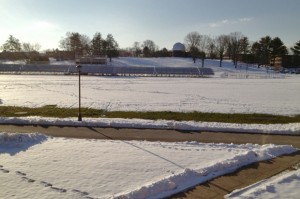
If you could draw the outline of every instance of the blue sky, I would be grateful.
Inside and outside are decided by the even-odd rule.
[[[130,47],[136,41],[141,42],[148,39],[152,40],[161,48],[165,47],[171,49],[175,42],[183,42],[185,37],[189,32],[197,31],[201,34],[206,34],[213,37],[222,34],[227,34],[231,32],[240,32],[249,37],[250,41],[256,41],[263,36],[280,37],[288,47],[300,40],[300,27],[299,23],[300,13],[300,0],[87,0],[83,1],[67,0],[0,0],[0,22],[1,26],[0,37],[0,44],[1,46],[10,35],[14,36],[22,42],[41,43],[42,49],[55,48],[59,46],[60,39],[65,36],[66,32],[77,32],[88,35],[91,39],[95,33],[100,32],[104,37],[111,32],[119,44],[121,48]]]

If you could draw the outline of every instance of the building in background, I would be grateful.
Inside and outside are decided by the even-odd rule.
[[[183,44],[179,42],[175,43],[173,46],[173,50],[172,48],[173,52],[173,57],[186,57],[186,50],[184,44]]]

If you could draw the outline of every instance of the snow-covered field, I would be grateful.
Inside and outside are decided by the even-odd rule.
[[[243,145],[227,144],[208,144],[193,142],[172,143],[158,142],[134,141],[94,140],[52,138],[39,134],[16,134],[0,133],[0,198],[7,198],[115,198],[128,198],[135,199],[164,197],[183,190],[186,188],[232,171],[242,166],[256,161],[268,159],[284,154],[291,153],[296,150],[291,146],[259,145],[247,144]]]
[[[261,181],[242,189],[236,190],[233,192],[225,196],[225,198],[236,199],[254,198],[259,199],[276,199],[285,198],[294,199],[299,198],[300,193],[299,188],[300,190],[300,169],[299,169],[295,171],[286,172],[273,177],[272,178]]]
[[[212,78],[159,78],[137,77],[100,77],[82,76],[82,106],[110,110],[151,111],[177,111],[181,112],[188,111],[214,112],[227,113],[266,113],[282,115],[294,115],[300,113],[300,78],[296,76],[294,77],[282,79],[234,79]],[[0,75],[0,104],[3,105],[34,107],[53,104],[63,107],[78,107],[78,77],[74,76],[44,76]]]
[[[211,68],[215,73],[214,78],[161,78],[139,77],[96,77],[86,76],[82,77],[82,105],[86,107],[110,110],[141,111],[175,111],[179,112],[194,111],[209,112],[232,113],[265,113],[283,115],[295,115],[300,113],[300,77],[295,75],[293,76],[283,76],[286,78],[271,78],[282,76],[269,71],[265,68],[258,68],[253,65],[239,64],[239,68],[235,69],[231,61],[223,61],[223,67],[220,69],[218,60],[205,60],[205,67]],[[78,78],[75,76],[32,76],[0,75],[0,105],[6,105],[34,107],[52,104],[62,107],[77,107],[78,97]],[[163,67],[200,67],[199,60],[195,65],[190,58],[140,58],[122,57],[124,58],[114,58],[112,62],[107,65],[116,66]],[[53,64],[69,64],[74,65],[74,62],[65,61],[63,62],[50,62]],[[260,79],[252,79],[256,77]],[[250,79],[247,78],[249,74]]]

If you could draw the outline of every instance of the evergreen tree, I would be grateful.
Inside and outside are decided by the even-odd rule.
[[[248,37],[244,36],[244,37],[240,39],[240,52],[245,55],[246,54],[250,53],[249,52],[249,48],[250,46]]]
[[[91,42],[91,51],[92,55],[94,55],[98,56],[103,55],[103,49],[104,51],[103,47],[104,39],[103,41],[101,33],[97,32],[94,36]]]
[[[113,57],[117,57],[118,55],[118,44],[115,40],[112,34],[108,34],[104,43],[105,50],[108,57],[109,57],[111,63],[112,56]]]
[[[270,63],[271,49],[271,44],[272,38],[269,36],[264,36],[266,37],[262,37],[259,42],[260,46],[260,53],[261,53],[260,57],[261,65],[268,65]]]
[[[300,55],[300,41],[298,41],[295,45],[295,46],[291,48],[291,49],[295,55]]]
[[[278,56],[282,56],[288,54],[288,52],[287,48],[284,44],[279,37],[275,37],[275,38],[271,40],[270,47],[271,51],[270,51],[272,58],[274,58]]]
[[[10,35],[8,39],[6,41],[2,46],[1,48],[5,51],[14,52],[20,52],[21,50],[21,44],[19,40],[20,39],[15,38],[14,36]]]
[[[150,57],[150,52],[151,54],[149,47],[147,46],[146,45],[143,49],[143,56],[146,57]]]
[[[261,54],[262,56],[261,44],[258,42],[254,42],[251,48],[251,53],[253,56],[256,63],[258,63],[258,68],[261,64],[262,57]]]

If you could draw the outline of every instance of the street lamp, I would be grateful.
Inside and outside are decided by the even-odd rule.
[[[81,67],[83,66],[79,65],[76,65],[76,68],[78,72],[79,82],[79,102],[78,117],[78,121],[82,121],[81,110]]]

